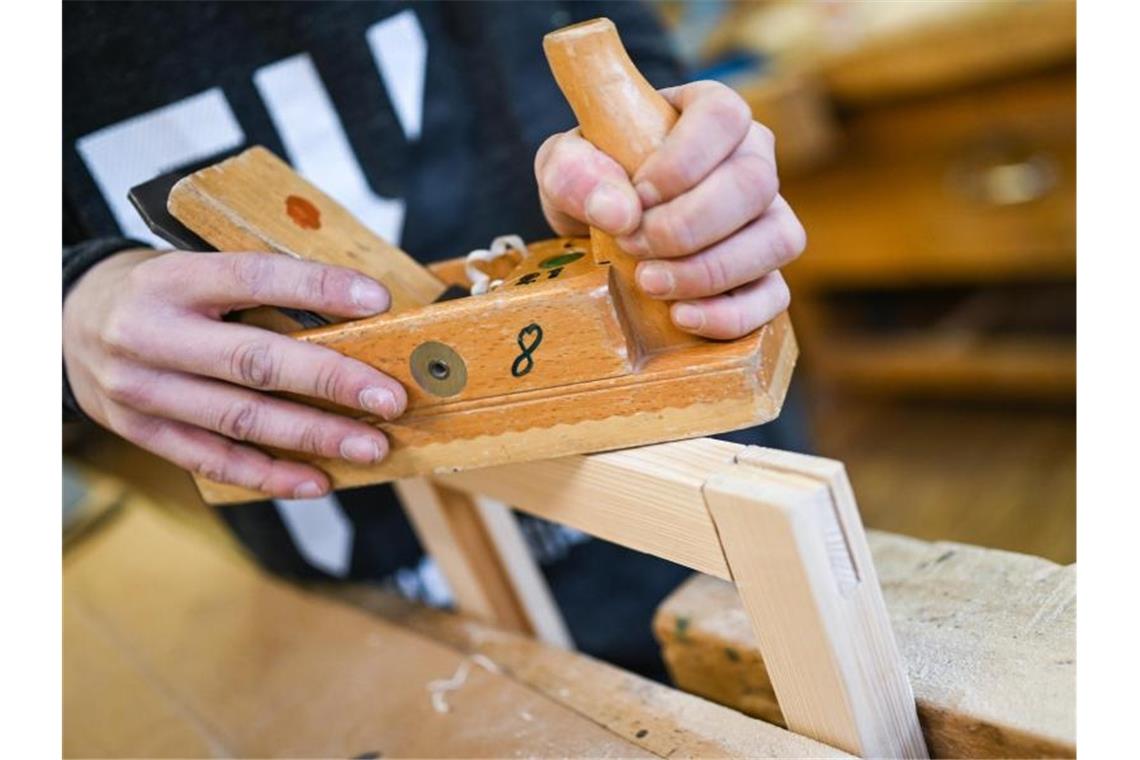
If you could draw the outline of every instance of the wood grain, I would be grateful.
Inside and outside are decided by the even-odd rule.
[[[66,551],[64,575],[64,753],[66,757],[359,756],[479,757],[550,756],[629,757],[834,757],[842,754],[782,729],[593,660],[457,616],[420,607],[371,588],[352,601],[373,613],[272,579],[194,530],[158,514],[149,503],[133,497],[120,518]],[[470,667],[466,683],[448,695],[449,713],[433,710],[425,684],[452,676],[464,662]],[[473,664],[477,653],[494,669]]]
[[[457,609],[467,616],[530,635],[555,646],[572,647],[571,639],[555,602],[509,510],[502,505],[477,503],[475,498],[423,478],[397,481],[394,485],[402,506],[426,551],[435,559],[452,592]]]
[[[585,375],[579,383],[470,401],[436,405],[419,414],[414,411],[393,422],[376,423],[393,443],[388,457],[378,465],[362,466],[338,460],[311,460],[329,475],[336,489],[420,475],[459,471],[515,462],[529,462],[582,452],[625,448],[742,428],[775,418],[780,411],[798,351],[786,313],[751,335],[729,343],[706,341],[690,348],[655,355],[638,371],[594,381]],[[223,504],[264,498],[255,491],[198,479],[203,497],[210,503]]]
[[[218,551],[202,538],[159,517],[135,501],[120,518],[67,553],[64,568],[64,752],[67,757],[113,756],[356,757],[370,752],[390,757],[445,757],[563,756],[652,757],[651,753],[504,674],[485,669],[460,652],[368,614],[269,578],[245,560]],[[448,713],[433,709],[427,684],[452,677],[466,663],[468,674],[462,686],[447,694]]]
[[[789,729],[865,757],[927,757],[927,752],[918,723],[913,694],[902,667],[855,502],[839,462],[748,446],[736,456],[737,467],[709,477],[702,490],[737,587],[755,632],[780,706]]]
[[[183,178],[173,187],[167,204],[172,215],[220,251],[269,251],[299,258],[355,269],[383,283],[390,293],[392,313],[433,302],[446,288],[443,283],[407,254],[369,230],[338,203],[305,180],[274,154],[258,146]]]
[[[512,505],[517,509],[587,532],[597,537],[727,579],[730,575],[714,525],[701,497],[701,489],[710,474],[731,466],[741,446],[711,439],[696,439],[608,453],[543,460],[523,466],[509,465],[438,476],[437,481],[470,493],[481,494]]]
[[[1035,557],[949,542],[927,542],[879,531],[868,531],[868,540],[891,621],[915,693],[920,720],[932,757],[1075,757],[1075,565],[1063,566]],[[719,579],[698,575],[686,582],[660,606],[653,625],[671,675],[680,688],[784,726],[760,651],[735,587]]]
[[[543,47],[555,79],[579,121],[582,136],[614,159],[632,176],[663,141],[678,118],[678,113],[644,78],[630,59],[612,21],[600,18],[566,27],[545,35]],[[670,317],[669,303],[645,296],[636,284],[635,273],[637,261],[623,251],[610,236],[599,230],[591,229],[594,260],[609,263],[623,313],[631,325],[631,333],[636,337],[638,357],[675,347],[694,343],[698,338],[677,328]]]
[[[530,638],[414,604],[369,586],[323,586],[320,591],[380,615],[386,619],[467,654],[479,654],[490,659],[509,676],[655,754],[670,758],[741,757],[847,757],[843,752],[684,693],[663,686],[593,658],[545,646]]]
[[[474,471],[436,478],[449,486],[492,497],[607,540],[731,579],[744,597],[788,725],[797,732],[851,752],[869,756],[926,757],[912,695],[901,664],[851,490],[839,462],[705,439],[699,439],[619,452]]]

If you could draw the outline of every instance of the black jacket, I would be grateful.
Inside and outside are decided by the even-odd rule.
[[[510,232],[532,241],[551,236],[540,210],[532,165],[535,152],[546,136],[573,126],[573,118],[549,72],[540,43],[545,32],[602,14],[614,20],[636,64],[657,87],[679,83],[681,71],[650,9],[632,2],[440,3],[360,2],[338,3],[64,3],[63,132],[65,291],[91,265],[122,247],[153,240],[124,200],[130,185],[242,145],[262,144],[277,153],[383,235],[424,261],[457,256]],[[385,578],[420,561],[420,548],[386,486],[340,493],[326,505],[325,523],[317,506],[298,514],[268,502],[223,510],[225,519],[261,562],[274,571],[300,577]],[[573,537],[529,522],[525,528],[547,557],[562,560],[548,567],[559,602],[572,609],[579,598],[589,613],[567,615],[581,648],[645,672],[655,669],[647,622],[657,601],[686,573],[682,569],[599,542],[575,545]],[[633,629],[619,621],[638,620]]]

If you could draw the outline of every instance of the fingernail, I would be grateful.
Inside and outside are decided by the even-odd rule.
[[[704,324],[704,316],[702,311],[698,307],[688,304],[681,303],[673,306],[672,311],[674,322],[680,327],[691,330],[699,329]]]
[[[360,391],[359,400],[361,406],[369,411],[379,415],[388,420],[393,419],[399,415],[400,411],[396,397],[392,391],[383,387],[370,387]]]
[[[662,296],[670,294],[674,287],[674,276],[667,266],[654,262],[649,262],[639,266],[637,272],[638,282],[642,290],[648,294],[656,296]]]
[[[645,234],[641,230],[632,235],[621,237],[617,239],[619,246],[628,253],[635,256],[642,257],[649,255],[649,248]]]
[[[657,205],[661,200],[661,196],[655,185],[646,180],[638,182],[634,187],[644,208],[648,208]]]
[[[382,286],[372,280],[364,278],[355,278],[351,286],[350,295],[354,304],[360,308],[370,313],[377,313],[386,309],[389,302],[388,294]]]
[[[295,488],[293,496],[298,499],[310,499],[318,497],[322,495],[324,490],[319,484],[314,481],[306,481]]]
[[[368,464],[376,461],[380,456],[381,451],[378,442],[373,438],[366,436],[351,436],[342,440],[339,448],[342,458],[355,462]]]
[[[632,224],[636,210],[629,196],[611,183],[602,182],[592,191],[585,204],[585,213],[590,224],[607,231],[615,231],[627,229]]]

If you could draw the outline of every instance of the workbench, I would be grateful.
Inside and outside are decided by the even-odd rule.
[[[234,548],[159,509],[139,495],[127,495],[124,505],[70,545],[64,557],[64,756],[72,757],[327,756],[331,757],[698,756],[843,757],[843,753],[783,729],[574,653],[444,612],[425,609],[374,589],[340,590],[341,600],[268,577]]]

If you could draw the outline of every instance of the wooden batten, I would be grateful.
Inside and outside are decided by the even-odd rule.
[[[794,731],[855,754],[880,757],[926,757],[912,694],[902,667],[856,507],[839,462],[705,439],[697,439],[632,450],[437,476],[438,481],[458,490],[485,495],[608,540],[731,579],[746,601],[747,618],[754,627],[788,726]]]
[[[1075,566],[1061,566],[1036,557],[947,542],[928,542],[870,530],[868,542],[895,635],[916,699],[919,718],[933,758],[992,757],[1075,757]],[[653,627],[674,682],[682,689],[785,726],[757,640],[733,584],[699,574],[680,587],[659,608]]]

